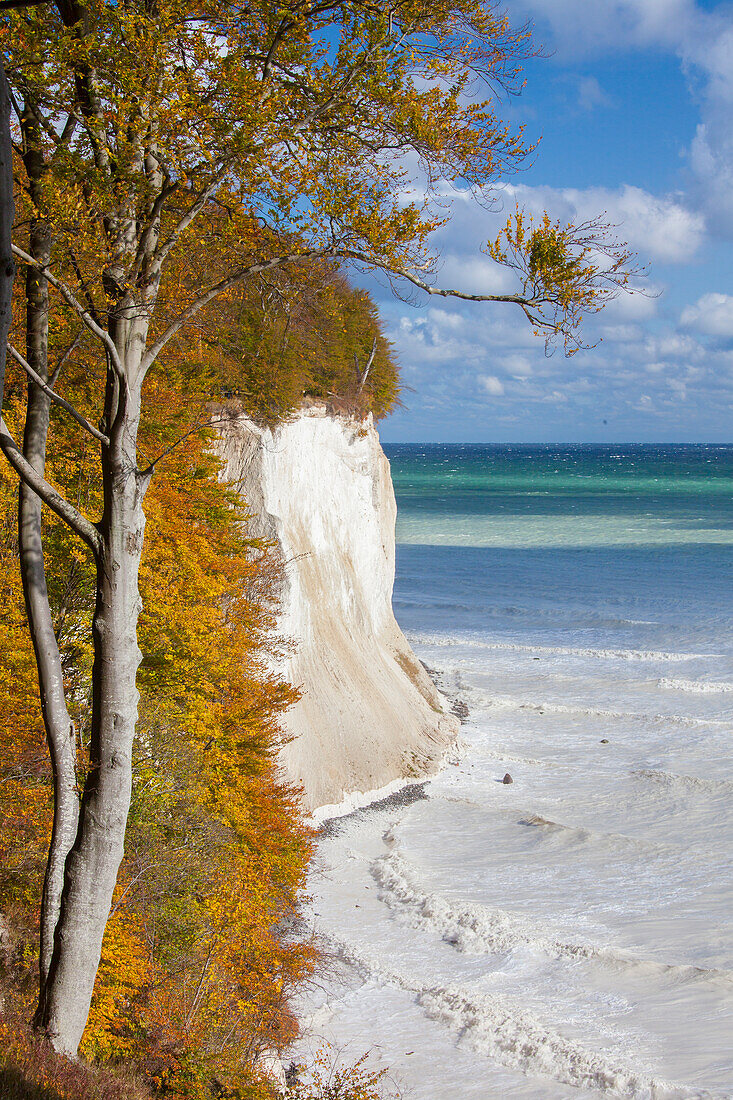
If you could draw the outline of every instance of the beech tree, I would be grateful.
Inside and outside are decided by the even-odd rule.
[[[125,837],[137,710],[139,571],[145,529],[144,498],[160,457],[142,456],[137,445],[145,381],[167,344],[209,304],[261,272],[298,269],[322,259],[379,271],[424,291],[521,308],[537,331],[574,347],[582,314],[601,307],[629,278],[629,256],[596,225],[533,225],[519,211],[489,251],[519,274],[515,294],[473,295],[434,285],[429,237],[445,215],[436,197],[444,180],[473,191],[478,202],[528,153],[522,137],[495,114],[496,92],[516,85],[529,37],[482,0],[261,0],[251,5],[222,0],[59,0],[56,7],[10,11],[2,26],[3,57],[10,87],[19,204],[13,255],[25,269],[25,347],[8,349],[29,379],[24,445],[0,422],[0,448],[21,482],[21,563],[56,791],[56,810],[42,911],[40,995],[36,1020],[58,1051],[75,1054],[84,1029]],[[93,552],[96,574],[90,761],[79,803],[76,793],[74,733],[63,698],[63,673],[48,608],[41,536],[41,503],[58,515]],[[100,516],[88,516],[43,475],[50,403],[72,415],[100,448],[104,496]],[[61,397],[63,359],[48,363],[48,331],[60,303],[75,315],[80,332],[97,340],[106,360],[105,385],[80,408]],[[419,173],[420,189],[411,198],[410,169]],[[65,355],[73,355],[79,334],[71,333]]]
[[[138,631],[145,657],[139,671],[140,713],[133,766],[133,792],[125,848],[80,1053],[95,1060],[126,1060],[155,1087],[192,1097],[209,1096],[213,1077],[226,1092],[257,1076],[257,1055],[292,1039],[296,1025],[287,998],[311,967],[312,944],[283,935],[283,924],[296,919],[309,850],[309,831],[298,817],[295,793],[278,776],[273,753],[283,736],[278,719],[296,693],[268,668],[267,657],[278,643],[272,624],[280,568],[275,554],[248,535],[237,493],[216,480],[220,464],[211,452],[213,430],[192,433],[170,453],[146,496],[146,545],[139,576],[143,605]],[[13,509],[18,493],[11,479],[0,479],[0,589],[4,597],[0,637],[0,908],[13,954],[0,978],[4,1014],[11,1020],[28,1008],[38,899],[48,843],[49,770],[43,757],[43,725],[38,709],[35,663],[24,611]],[[90,659],[88,590],[94,563],[61,522],[47,516],[43,535],[52,609],[62,651],[71,710],[84,748],[88,740]],[[177,442],[201,393],[196,345],[149,381],[141,440],[142,450],[160,449]],[[52,418],[47,469],[56,484],[93,507],[100,491],[96,451],[69,417]],[[67,397],[82,392],[95,365],[90,344],[64,370]],[[17,364],[9,363],[6,417],[22,424],[23,386]]]

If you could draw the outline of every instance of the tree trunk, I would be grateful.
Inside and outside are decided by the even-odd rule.
[[[0,410],[3,402],[6,358],[6,345],[12,317],[12,294],[15,268],[11,246],[11,234],[14,217],[12,149],[10,126],[11,103],[9,89],[4,69],[0,62]]]
[[[66,862],[65,884],[48,982],[42,1023],[56,1050],[75,1055],[87,1020],[106,925],[119,867],[124,851],[124,837],[131,795],[133,742],[137,718],[136,674],[141,657],[137,642],[137,621],[141,607],[138,579],[145,519],[142,504],[147,481],[136,469],[136,442],[140,411],[140,386],[123,380],[109,372],[106,405],[110,445],[103,447],[104,513],[100,527],[103,543],[97,564],[96,603],[93,624],[94,654],[90,767],[83,794],[77,838]]]
[[[79,807],[76,785],[76,749],[73,727],[66,707],[61,660],[49,605],[42,539],[42,511],[40,498],[21,480],[19,492],[19,553],[27,616],[37,664],[42,712],[48,741],[54,781],[54,821],[45,876],[41,910],[39,1003],[36,1017],[42,1016],[46,981],[53,951],[54,931],[59,915],[66,857],[76,837]],[[37,374],[48,381],[48,329],[49,297],[47,279],[29,266],[26,279],[27,323],[26,358]],[[51,399],[34,383],[29,381],[23,452],[34,470],[44,476]],[[30,251],[44,265],[49,262],[51,244],[47,226],[36,221],[31,230]]]

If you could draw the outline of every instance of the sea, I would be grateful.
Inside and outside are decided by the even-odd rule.
[[[308,1043],[347,1063],[361,1057],[407,1100],[565,1100],[569,1098],[733,1098],[733,446],[387,446],[398,505],[394,612],[411,645],[463,718],[460,750],[432,780],[325,824],[311,878],[309,919],[330,963],[300,1007]]]

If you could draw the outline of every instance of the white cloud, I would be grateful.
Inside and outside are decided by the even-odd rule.
[[[699,298],[695,305],[684,308],[681,318],[681,326],[713,337],[728,338],[733,337],[733,296],[726,295],[721,293],[708,293]]]
[[[569,54],[576,58],[579,53],[591,54],[612,47],[630,48],[653,44],[676,45],[682,32],[688,29],[696,13],[693,0],[595,0],[591,3],[586,0],[516,0],[512,8],[550,25],[553,35],[554,43],[562,55]]]
[[[618,227],[617,234],[644,258],[675,263],[687,262],[696,252],[703,241],[705,225],[703,216],[687,208],[679,195],[657,197],[635,186],[625,185],[618,189],[590,188],[582,190],[571,188],[560,189],[520,186],[506,188],[506,192],[537,216],[544,210],[563,221],[588,221],[599,216],[610,225]]]
[[[447,309],[435,308],[431,308],[428,312],[428,320],[437,327],[441,327],[450,329],[454,331],[465,327],[465,320],[459,313],[452,312]]]
[[[510,292],[513,284],[512,274],[506,269],[488,258],[476,257],[477,245],[482,242],[476,238],[477,226],[483,221],[481,208],[475,208],[473,212],[473,236],[467,234],[466,244],[474,254],[473,256],[460,255],[453,251],[444,251],[437,281],[439,285],[474,294],[501,294]],[[461,229],[460,218],[456,218],[451,224],[449,237],[456,243],[461,243]]]
[[[706,359],[708,352],[701,342],[688,334],[677,332],[667,331],[657,335],[649,335],[639,349],[639,354],[644,362],[660,362],[680,360],[689,365]]]
[[[515,378],[525,378],[533,374],[533,368],[527,356],[515,353],[504,357],[501,363],[503,369],[511,376]]]
[[[499,378],[493,375],[479,376],[478,382],[487,393],[493,396],[500,396],[504,394],[505,390],[504,385]]]
[[[657,312],[663,290],[645,279],[639,286],[638,290],[634,292],[623,291],[604,308],[603,319],[606,323],[634,326],[655,316]]]
[[[578,85],[578,106],[585,111],[591,111],[600,106],[610,106],[612,102],[611,98],[604,91],[601,87],[597,79],[593,76],[586,76],[580,78]]]
[[[626,344],[638,342],[642,335],[642,331],[639,326],[628,324],[605,324],[601,326],[600,333],[602,339],[608,342]]]

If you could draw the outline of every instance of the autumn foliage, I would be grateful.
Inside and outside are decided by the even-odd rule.
[[[338,410],[361,417],[371,412],[377,421],[390,413],[399,402],[400,387],[397,367],[391,347],[383,335],[376,306],[366,292],[353,288],[335,266],[322,261],[297,275],[282,272],[252,280],[224,298],[198,322],[197,354],[200,360],[198,377],[212,396],[232,396],[249,415],[265,423],[273,423],[291,413],[306,398],[322,399]],[[373,351],[373,363],[364,374]]]
[[[309,942],[287,935],[296,917],[311,840],[298,815],[297,796],[277,776],[274,754],[281,738],[280,717],[296,693],[270,670],[270,659],[280,643],[272,636],[279,565],[273,548],[247,538],[243,503],[219,481],[208,434],[197,431],[172,450],[148,498],[148,539],[141,580],[144,609],[141,621],[140,726],[126,848],[82,1052],[94,1061],[136,1063],[151,1087],[168,1095],[208,1096],[212,1078],[228,1089],[256,1081],[258,1055],[288,1043],[297,1030],[287,1002],[293,988],[311,970],[314,954]],[[6,925],[6,969],[12,974],[17,1011],[31,1013],[39,898],[51,818],[49,769],[37,701],[37,684],[16,560],[14,487],[7,476],[2,479],[0,573],[5,612],[0,629],[0,687],[5,750],[0,788],[2,867],[0,906]],[[67,664],[69,695],[80,741],[79,772],[85,771],[90,689],[89,602],[90,564],[78,548],[71,553],[63,529],[49,521],[48,546],[54,568],[54,613]],[[57,464],[49,471],[69,491],[97,493],[95,468],[79,439],[60,418],[55,427]],[[140,446],[158,451],[176,441],[187,413],[185,395],[158,381],[150,394],[151,419]]]
[[[54,831],[42,922],[38,1020],[57,1049],[74,1055],[80,1044],[88,1059],[132,1061],[160,1094],[191,1097],[268,1095],[257,1068],[262,1051],[285,1044],[295,1031],[287,996],[313,965],[309,943],[291,935],[311,844],[298,818],[296,794],[279,781],[275,763],[282,714],[294,694],[272,671],[279,641],[272,636],[279,564],[271,546],[248,540],[242,502],[220,486],[205,427],[212,403],[230,402],[269,423],[312,396],[359,415],[384,415],[399,399],[396,373],[369,299],[346,284],[337,265],[372,271],[425,292],[514,304],[546,338],[577,346],[580,318],[625,285],[629,256],[619,245],[598,243],[597,227],[527,226],[521,211],[488,252],[518,274],[518,293],[480,296],[434,286],[430,233],[445,221],[445,184],[466,188],[481,200],[529,151],[522,135],[495,114],[497,90],[516,90],[529,36],[484,0],[404,0],[392,5],[273,3],[61,0],[44,5],[22,4],[0,22],[0,44],[12,94],[18,214],[12,247],[26,274],[25,331],[19,322],[10,353],[31,380],[26,455],[20,449],[27,378],[10,376],[0,447],[26,488],[23,549],[27,593],[40,594],[33,629],[42,679],[66,699],[46,726],[66,828]],[[0,879],[5,949],[19,1012],[31,1011],[43,865],[51,822],[51,788],[36,700],[38,688],[24,622],[14,531],[15,478],[4,469],[0,500],[0,586],[6,599],[0,634],[0,690],[6,747],[0,786],[4,870]],[[367,1078],[349,1095],[349,1080],[327,1080],[318,1096],[368,1096],[379,1084]],[[47,402],[61,398],[73,420],[55,410],[46,450]],[[68,526],[47,515],[41,532],[39,499]],[[75,764],[69,717],[79,746]]]

